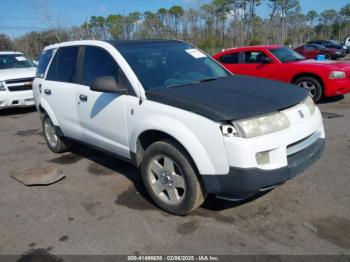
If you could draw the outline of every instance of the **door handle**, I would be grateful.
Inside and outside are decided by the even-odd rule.
[[[51,95],[51,90],[49,89],[45,89],[45,91],[44,91],[46,95]]]
[[[39,93],[42,93],[42,84],[39,84],[38,88],[39,86]]]
[[[85,102],[87,102],[88,98],[86,95],[81,95],[83,94],[79,95],[79,97],[80,101]]]

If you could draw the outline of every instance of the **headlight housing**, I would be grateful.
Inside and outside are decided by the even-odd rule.
[[[332,71],[329,76],[330,79],[342,79],[346,77],[346,76],[345,72],[341,71]]]
[[[277,112],[279,113],[274,113],[263,115],[259,117],[250,118],[232,122],[233,126],[238,130],[241,136],[245,138],[250,138],[264,135],[280,131],[289,127],[290,123],[286,115],[281,112]]]
[[[0,81],[0,91],[6,91],[5,87],[3,82]]]
[[[305,100],[300,103],[304,105],[309,109],[311,115],[313,115],[314,111],[315,113],[316,106],[313,100],[309,95]]]

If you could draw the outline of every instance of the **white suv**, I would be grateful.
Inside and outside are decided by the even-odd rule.
[[[156,204],[168,212],[181,215],[186,214],[201,205],[208,193],[232,200],[243,199],[281,184],[299,174],[320,157],[326,144],[321,114],[305,90],[279,82],[242,76],[233,76],[211,58],[188,43],[173,40],[107,41],[80,41],[63,43],[46,47],[39,62],[38,76],[34,81],[34,93],[37,109],[41,114],[45,137],[49,148],[56,153],[67,151],[73,139],[83,142],[132,162],[140,169],[146,189]]]
[[[33,93],[32,88],[32,84],[35,74],[36,68],[35,64],[22,53],[18,52],[0,52],[0,109],[12,107],[20,107],[33,106],[34,104]]]

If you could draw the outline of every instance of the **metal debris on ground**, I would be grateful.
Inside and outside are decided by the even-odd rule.
[[[305,222],[303,223],[302,223],[304,227],[311,231],[315,233],[317,233],[318,229],[317,231],[317,228],[313,225],[309,223]]]
[[[322,117],[325,118],[331,119],[333,118],[337,118],[344,117],[344,114],[340,114],[329,112],[322,112]]]
[[[35,167],[33,168],[27,168],[10,172],[11,177],[27,186],[45,186],[53,184],[65,178],[65,176],[63,172],[54,167]]]

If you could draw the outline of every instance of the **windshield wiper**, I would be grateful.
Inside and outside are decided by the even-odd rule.
[[[221,77],[207,77],[209,78],[204,78],[204,79],[197,81],[200,82],[205,82],[217,80],[217,79]]]
[[[170,85],[166,86],[166,88],[177,87],[188,85],[191,85],[200,83],[204,82],[213,81],[218,79],[221,77],[207,77],[209,78],[200,79],[202,80],[197,80],[192,82],[179,84]]]

